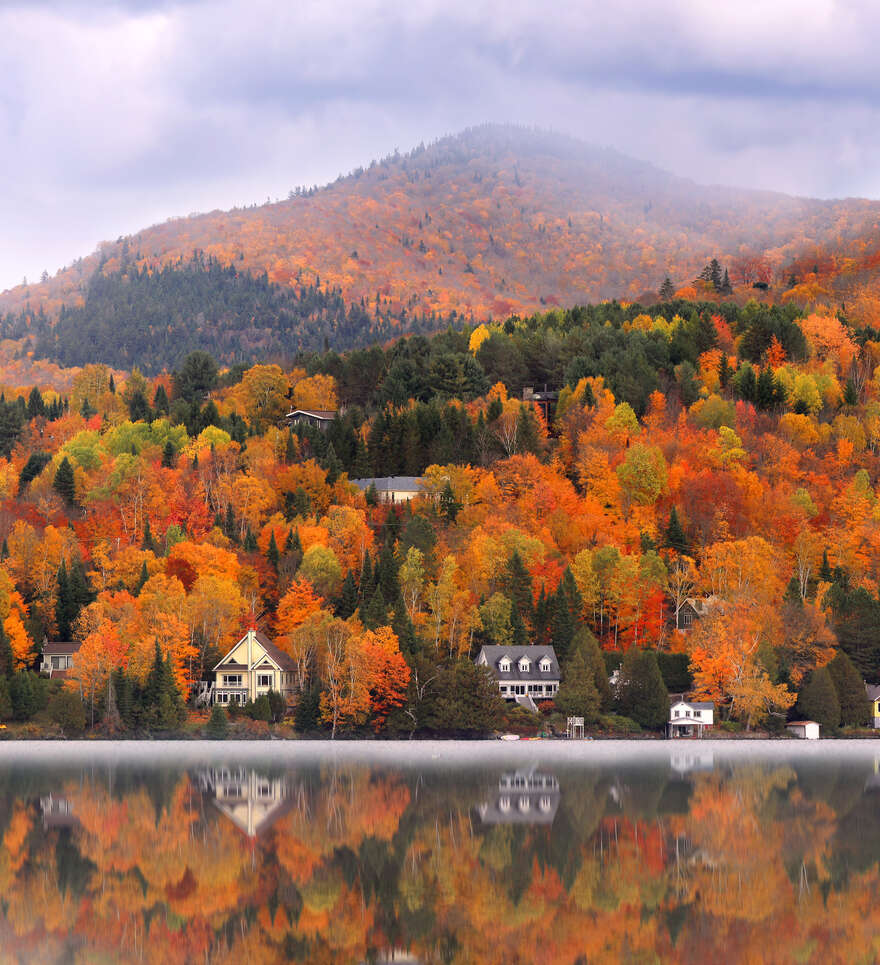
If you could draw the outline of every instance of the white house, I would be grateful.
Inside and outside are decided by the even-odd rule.
[[[295,664],[291,657],[279,649],[261,633],[251,628],[214,668],[215,678],[212,696],[213,703],[225,704],[252,701],[272,690],[279,693],[289,700],[295,691]]]
[[[787,724],[786,728],[795,738],[810,740],[818,740],[820,737],[820,724],[812,721],[795,721]]]
[[[871,705],[871,723],[874,728],[880,728],[880,685],[872,684],[866,684],[866,691],[868,699]]]
[[[552,824],[560,802],[560,787],[557,778],[553,775],[532,769],[505,773],[501,776],[497,792],[476,808],[482,822],[489,825],[502,824]]]
[[[249,838],[255,838],[265,831],[283,814],[290,810],[292,803],[289,786],[285,778],[260,774],[251,768],[223,766],[207,768],[199,773],[199,782],[203,791],[209,796],[218,810],[228,818]]]
[[[554,648],[547,646],[493,646],[482,647],[475,661],[478,666],[484,666],[490,669],[498,682],[501,696],[508,700],[515,701],[535,710],[535,701],[552,700],[559,688],[561,676]]]
[[[667,729],[669,737],[702,737],[705,729],[714,726],[714,703],[687,701],[681,699],[671,705]]]
[[[51,677],[65,677],[73,666],[75,656],[82,645],[78,642],[57,641],[52,643],[47,641],[42,646],[42,658],[39,671]]]
[[[375,488],[379,502],[390,503],[401,503],[410,501],[423,494],[423,478],[411,476],[395,476],[391,477],[371,477],[349,480],[352,484],[365,492],[372,486]]]

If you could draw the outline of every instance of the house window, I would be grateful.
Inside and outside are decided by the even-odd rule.
[[[511,668],[511,662],[505,658],[499,662],[499,670],[504,673],[510,672]]]
[[[540,666],[540,670],[543,672],[548,672],[551,670],[551,666],[550,661],[545,659],[541,661]]]
[[[520,660],[519,664],[519,668],[521,672],[529,672],[531,664],[527,657]]]
[[[696,718],[701,717],[701,711],[697,710],[693,711],[693,716]]]
[[[57,656],[51,656],[51,665],[53,670],[61,669],[62,666],[61,661],[61,657]]]
[[[223,686],[228,687],[241,687],[242,683],[242,674],[223,674]]]
[[[273,685],[273,674],[257,674],[257,686],[260,688],[271,688]]]
[[[218,692],[216,695],[216,702],[220,704],[227,704],[229,699],[229,695],[224,692]]]

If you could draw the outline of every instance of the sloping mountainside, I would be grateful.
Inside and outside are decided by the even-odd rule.
[[[342,348],[370,339],[444,326],[449,320],[494,317],[608,298],[641,299],[656,292],[667,273],[676,287],[687,286],[711,257],[730,267],[731,280],[744,291],[757,279],[780,299],[787,288],[817,299],[837,298],[835,279],[865,252],[864,238],[876,236],[880,203],[859,200],[815,201],[769,193],[700,186],[634,160],[562,136],[509,127],[485,126],[376,162],[320,189],[297,190],[284,202],[176,219],[111,243],[45,282],[0,294],[4,337],[31,336],[39,356],[77,365],[97,357],[122,366],[140,360],[152,368],[175,364],[191,347],[211,348],[225,361],[242,361],[331,345]],[[835,278],[822,286],[817,258]],[[837,251],[848,252],[846,266],[833,261]]]

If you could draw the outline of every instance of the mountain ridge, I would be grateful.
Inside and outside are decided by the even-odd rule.
[[[287,200],[172,219],[102,245],[99,250],[37,285],[14,288],[0,294],[0,313],[46,319],[47,327],[56,326],[62,307],[83,306],[92,276],[156,269],[189,259],[194,252],[299,292],[319,287],[338,295],[345,304],[395,316],[396,322],[383,336],[406,333],[413,317],[476,321],[611,298],[641,300],[656,292],[667,273],[677,287],[687,286],[711,257],[730,264],[735,277],[739,261],[762,261],[778,297],[807,279],[810,257],[836,272],[835,252],[862,251],[880,223],[880,202],[863,199],[825,200],[801,198],[770,191],[702,185],[611,149],[592,145],[562,134],[506,125],[482,125],[371,163],[320,188],[292,191]],[[838,293],[832,283],[802,293],[833,302]],[[801,277],[786,277],[787,266],[800,263]],[[751,279],[741,270],[738,280],[747,294]]]

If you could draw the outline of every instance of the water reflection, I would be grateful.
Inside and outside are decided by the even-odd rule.
[[[526,770],[519,770],[502,774],[498,786],[487,800],[477,806],[477,811],[483,824],[540,824],[551,825],[559,805],[560,795],[559,783],[555,776],[541,772],[533,766]]]
[[[482,747],[460,765],[329,758],[318,754],[285,766],[267,753],[259,762],[233,758],[181,763],[77,764],[74,757],[50,766],[0,764],[0,963],[305,962],[318,965],[562,963],[647,962],[871,962],[880,959],[880,915],[873,897],[880,886],[880,759],[867,748],[854,754],[795,752],[786,757],[734,756],[710,748],[641,750],[596,748],[540,753]]]

